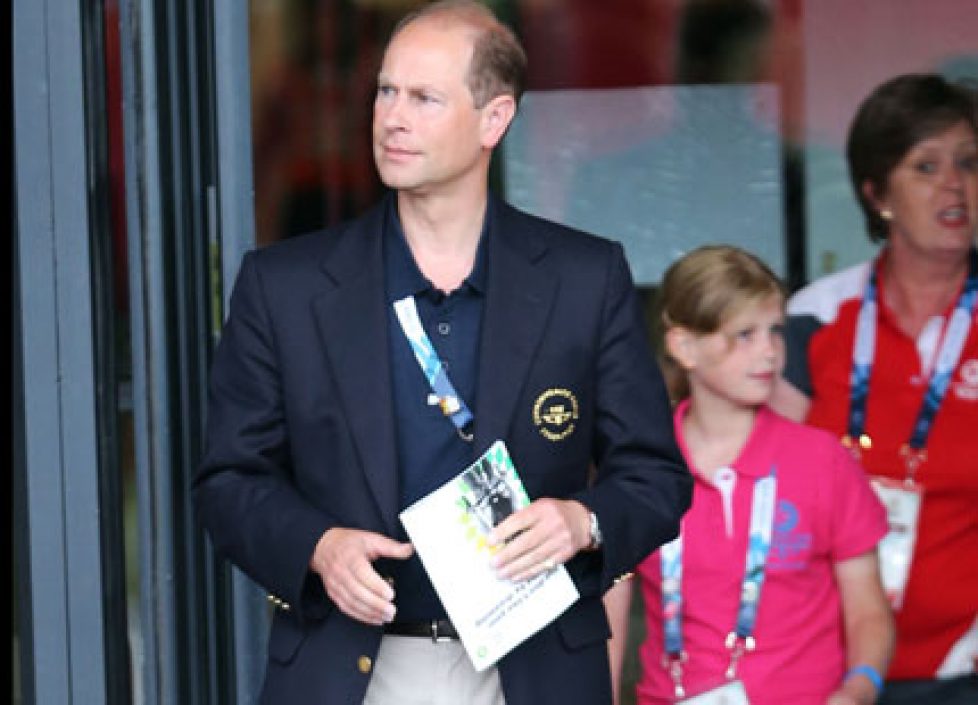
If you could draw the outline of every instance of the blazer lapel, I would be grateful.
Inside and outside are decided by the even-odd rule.
[[[505,437],[512,420],[515,405],[522,389],[532,361],[542,339],[558,288],[558,280],[547,265],[547,244],[526,223],[521,215],[497,199],[494,204],[492,243],[489,255],[487,297],[480,348],[479,377],[475,417],[475,452],[480,455],[493,441]]]
[[[397,534],[398,488],[391,383],[382,251],[382,238],[385,208],[381,205],[353,224],[323,261],[324,273],[335,286],[313,301],[314,314],[325,350],[365,475],[388,533],[391,537]]]

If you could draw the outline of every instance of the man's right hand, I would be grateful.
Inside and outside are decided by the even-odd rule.
[[[359,621],[378,626],[393,620],[395,612],[393,588],[373,569],[372,562],[380,558],[407,559],[413,554],[413,546],[409,543],[400,543],[380,534],[359,530],[343,528],[333,528],[325,532],[317,544],[310,562],[310,568],[319,575],[329,597],[344,614]]]

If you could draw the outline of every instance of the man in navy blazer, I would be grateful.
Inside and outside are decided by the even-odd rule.
[[[522,89],[526,58],[514,34],[477,2],[433,4],[401,21],[389,42],[378,78],[373,131],[376,164],[392,194],[356,221],[249,253],[243,260],[211,372],[207,448],[192,490],[196,508],[218,551],[269,591],[275,610],[261,702],[279,705],[315,703],[529,705],[611,703],[603,593],[651,551],[674,536],[691,498],[691,480],[674,442],[669,405],[620,245],[519,212],[487,192],[488,161],[513,118]],[[581,597],[562,615],[482,673],[473,669],[397,518],[400,511],[461,471],[497,439],[504,439],[532,502],[494,527],[499,575],[520,581],[564,563]],[[392,305],[408,303],[445,371],[449,392],[428,380],[408,340],[411,330]]]

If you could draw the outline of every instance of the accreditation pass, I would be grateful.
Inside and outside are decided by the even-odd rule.
[[[744,686],[740,680],[733,680],[720,687],[712,689],[690,698],[678,701],[677,705],[750,705]]]
[[[910,485],[885,477],[873,476],[872,486],[886,509],[889,527],[888,533],[880,542],[878,548],[882,585],[894,610],[898,610],[902,605],[915,545],[922,498],[922,491],[919,485]]]

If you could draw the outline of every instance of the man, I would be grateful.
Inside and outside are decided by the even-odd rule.
[[[399,24],[389,42],[378,78],[373,130],[376,167],[394,194],[358,220],[327,231],[287,241],[245,256],[212,372],[207,452],[194,486],[195,505],[218,550],[269,591],[275,610],[262,703],[450,703],[528,705],[611,702],[606,640],[610,632],[600,597],[611,584],[657,546],[676,535],[692,486],[672,436],[670,407],[652,358],[621,247],[521,213],[487,194],[488,161],[516,113],[526,58],[512,33],[476,2],[433,4]],[[521,581],[563,562],[582,597],[558,619],[484,672],[475,673],[397,518],[400,511],[461,472],[497,439],[504,439],[533,503],[494,527],[499,575]],[[406,336],[415,334],[403,306],[415,312],[446,372],[449,391],[427,379]]]

